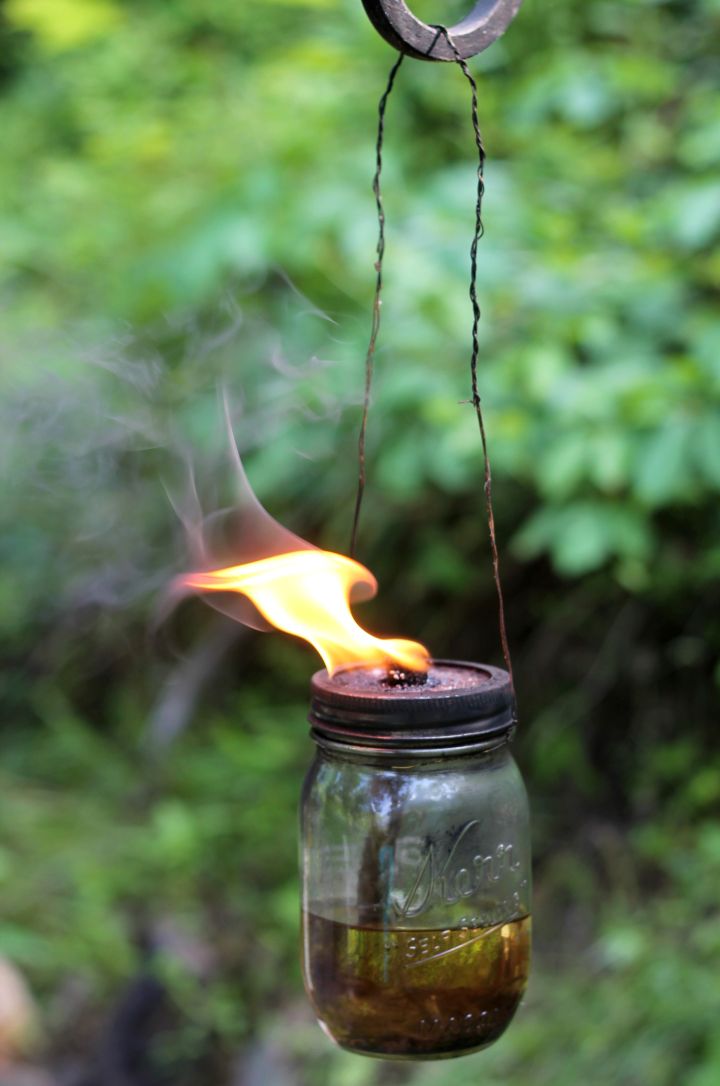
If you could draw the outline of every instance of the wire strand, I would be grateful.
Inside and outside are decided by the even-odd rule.
[[[481,438],[484,466],[484,488],[493,571],[498,604],[499,632],[503,657],[514,691],[513,670],[506,623],[504,598],[500,570],[500,561],[492,494],[492,470],[478,380],[479,339],[478,332],[481,314],[477,291],[478,245],[484,234],[482,212],[485,183],[484,175],[486,154],[479,122],[477,84],[466,62],[461,56],[447,28],[443,26],[437,26],[438,31],[443,34],[453,52],[455,59],[471,89],[471,118],[478,158],[475,218],[475,229],[470,250],[470,282],[469,293],[473,312],[471,357],[470,361],[472,404],[476,414]]]
[[[356,557],[358,528],[366,484],[366,444],[369,408],[371,398],[375,353],[381,320],[383,277],[383,262],[385,251],[385,216],[381,185],[386,107],[405,54],[401,52],[390,70],[387,84],[378,104],[378,125],[376,145],[376,167],[372,186],[375,197],[378,222],[377,260],[375,264],[376,278],[372,317],[371,332],[365,362],[365,383],[362,415],[358,441],[358,481],[350,544],[350,557]]]

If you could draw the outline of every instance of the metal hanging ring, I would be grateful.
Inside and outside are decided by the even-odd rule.
[[[362,0],[365,10],[376,29],[394,48],[414,58],[433,61],[454,61],[458,59],[445,34],[439,27],[424,23],[411,12],[404,0]],[[485,50],[502,35],[518,12],[522,0],[479,0],[465,18],[447,31],[455,45],[460,58],[467,59]]]

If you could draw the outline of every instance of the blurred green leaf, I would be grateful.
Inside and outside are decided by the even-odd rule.
[[[669,421],[647,438],[641,447],[635,471],[635,488],[639,498],[652,506],[664,505],[674,499],[681,499],[686,492],[689,476],[691,427],[685,420],[674,419]]]

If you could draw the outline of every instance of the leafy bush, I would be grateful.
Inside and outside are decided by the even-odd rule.
[[[0,638],[7,722],[1,738],[7,815],[0,839],[1,943],[42,997],[51,1063],[92,1050],[120,991],[147,963],[139,947],[167,921],[183,944],[212,950],[205,980],[170,952],[159,966],[176,1001],[170,1024],[155,1040],[156,1059],[174,1082],[224,1081],[234,1052],[260,1037],[312,1085],[405,1081],[401,1074],[328,1052],[296,1007],[293,805],[306,752],[301,715],[311,654],[274,636],[227,648],[197,606],[173,620],[180,661],[150,634],[158,592],[184,563],[178,524],[165,495],[182,493],[189,458],[208,509],[232,499],[216,386],[227,384],[250,477],[262,500],[291,528],[332,549],[346,549],[353,498],[356,431],[373,280],[375,227],[370,190],[376,105],[392,57],[354,0],[268,0],[262,5],[201,0],[6,0],[0,8],[0,96],[4,333],[2,361]],[[717,324],[720,129],[716,103],[717,3],[567,2],[526,8],[503,40],[475,61],[489,162],[479,282],[483,311],[480,375],[495,469],[495,492],[522,717],[519,753],[535,799],[541,959],[534,993],[511,1036],[488,1055],[452,1067],[453,1084],[482,1072],[488,1082],[711,1083],[717,1078],[716,1005],[706,965],[712,953],[718,776],[712,766],[720,649],[720,335]],[[388,232],[384,316],[370,433],[370,478],[360,555],[379,576],[382,596],[365,611],[368,625],[424,639],[438,655],[497,659],[495,607],[485,538],[478,434],[468,400],[468,258],[475,178],[466,84],[454,67],[406,63],[388,109],[385,185]],[[205,645],[214,664],[187,704],[192,726],[163,756],[150,753],[162,690]],[[413,1081],[441,1084],[452,1072],[440,1066],[415,1071]]]

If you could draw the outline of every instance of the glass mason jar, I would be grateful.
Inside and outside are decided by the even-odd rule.
[[[380,669],[347,669],[330,678],[324,670],[313,677],[312,731],[318,750],[306,779],[302,799],[303,971],[307,991],[323,1030],[342,1047],[358,1053],[387,1058],[425,1059],[457,1056],[483,1048],[498,1038],[512,1019],[527,983],[530,953],[530,863],[527,795],[508,745],[514,726],[512,691],[506,671],[482,665],[436,661],[424,686],[392,685]]]

